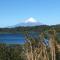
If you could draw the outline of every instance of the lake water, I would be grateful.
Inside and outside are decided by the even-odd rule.
[[[0,43],[4,43],[15,44],[19,44],[24,43],[25,38],[23,34],[0,34]]]
[[[0,43],[4,43],[11,44],[23,44],[25,40],[25,36],[22,34],[0,34]],[[35,32],[30,34],[32,35],[31,36],[35,37],[36,38],[37,37],[38,39],[39,34]],[[48,40],[45,39],[45,43],[48,44]]]

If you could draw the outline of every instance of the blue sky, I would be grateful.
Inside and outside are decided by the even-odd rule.
[[[38,20],[42,23],[52,25],[56,24],[60,24],[60,0],[0,0],[0,27],[11,26],[21,22],[22,19],[26,19],[27,18],[32,17]]]

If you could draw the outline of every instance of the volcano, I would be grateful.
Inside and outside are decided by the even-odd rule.
[[[15,27],[24,26],[24,27],[31,26],[36,26],[45,25],[39,22],[35,19],[31,17],[25,20],[24,21],[24,22],[19,23],[15,25]]]

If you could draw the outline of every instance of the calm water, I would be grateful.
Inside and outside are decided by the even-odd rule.
[[[23,34],[0,34],[0,43],[6,43],[13,44],[17,44],[24,43],[25,38]]]
[[[4,43],[11,44],[20,44],[24,43],[25,39],[25,36],[22,34],[0,34],[0,43]],[[31,36],[36,37],[34,38],[38,37],[39,34],[35,33],[31,33]],[[48,44],[48,40],[45,39],[44,43],[45,41],[45,44]]]

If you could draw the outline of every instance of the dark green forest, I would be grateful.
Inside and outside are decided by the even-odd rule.
[[[27,27],[20,27],[8,28],[0,28],[0,33],[22,33],[34,31],[36,32],[40,32],[50,30],[48,29],[53,28],[58,32],[60,32],[60,24],[58,25],[50,25],[52,26],[46,25],[35,26]]]
[[[8,44],[10,45],[6,44],[0,44],[0,60],[23,60],[22,53],[23,52],[22,45],[16,44],[17,45],[13,44]]]

